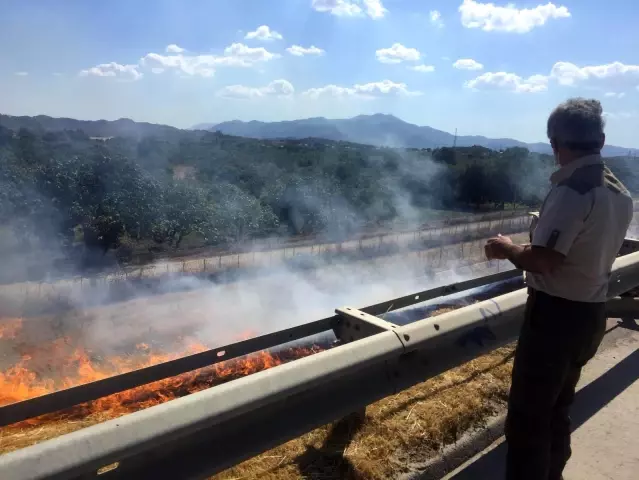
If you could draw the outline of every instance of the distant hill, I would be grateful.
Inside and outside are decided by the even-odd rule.
[[[328,119],[321,117],[279,122],[240,121],[236,120],[217,124],[199,124],[188,131],[167,125],[138,122],[125,118],[113,121],[101,120],[91,121],[66,118],[58,118],[42,115],[32,117],[26,116],[13,116],[0,114],[0,126],[16,131],[23,127],[40,134],[48,131],[81,130],[88,136],[100,138],[123,137],[138,139],[153,136],[170,141],[185,137],[197,136],[205,130],[216,131],[229,135],[262,139],[302,139],[313,138],[362,144],[403,148],[434,148],[453,145],[455,139],[453,134],[425,126],[419,126],[404,121],[392,115],[381,114],[361,115],[348,119]],[[549,154],[551,150],[549,145],[544,143],[527,143],[508,138],[494,139],[481,136],[458,136],[456,145],[460,147],[477,145],[495,150],[512,147],[524,147],[534,152]],[[626,156],[629,152],[634,155],[639,154],[639,149],[631,149],[614,146],[606,146],[603,152],[604,156]]]
[[[82,130],[87,136],[104,138],[113,137],[128,137],[139,138],[147,136],[153,136],[164,137],[178,135],[183,131],[172,126],[139,122],[124,118],[113,121],[102,120],[92,121],[79,120],[68,118],[58,118],[42,115],[32,117],[26,116],[13,116],[0,114],[0,125],[14,131],[25,128],[37,133],[42,133],[50,131],[75,130]]]
[[[312,137],[382,146],[413,148],[434,148],[453,145],[455,141],[453,134],[425,126],[419,126],[404,121],[392,115],[376,114],[372,115],[361,115],[348,119],[329,119],[322,117],[280,122],[264,122],[254,121],[246,122],[235,120],[214,125],[208,124],[200,124],[193,128],[215,131],[230,135],[265,139],[286,138],[300,139]],[[539,153],[551,153],[550,145],[543,143],[527,143],[507,138],[493,139],[481,136],[457,136],[456,146],[469,146],[478,145],[493,149],[516,147],[524,147]],[[603,154],[607,156],[616,156],[627,155],[630,150],[635,155],[639,150],[613,146],[605,146]]]

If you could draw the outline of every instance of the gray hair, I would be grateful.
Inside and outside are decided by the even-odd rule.
[[[594,99],[572,98],[556,107],[549,117],[547,125],[547,134],[549,139],[558,145],[573,150],[599,150],[604,139],[604,131],[605,121],[603,117],[603,110],[600,102]]]

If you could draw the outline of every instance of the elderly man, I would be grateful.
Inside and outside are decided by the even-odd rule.
[[[559,168],[551,177],[552,187],[544,202],[529,245],[517,245],[505,236],[488,240],[485,250],[488,259],[508,259],[517,267],[525,271],[529,292],[525,317],[515,356],[506,425],[507,455],[506,476],[507,480],[560,480],[565,466],[571,454],[569,410],[582,367],[593,357],[603,337],[605,329],[605,304],[611,267],[623,241],[633,215],[633,202],[627,190],[603,163],[600,153],[605,141],[602,107],[598,101],[576,98],[559,105],[550,115],[547,125],[547,133]]]

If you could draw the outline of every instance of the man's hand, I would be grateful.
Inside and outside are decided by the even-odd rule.
[[[489,261],[495,259],[502,260],[507,259],[517,268],[529,272],[542,274],[543,275],[548,274],[561,265],[565,259],[564,255],[549,248],[529,245],[520,245],[514,244],[510,238],[499,235],[488,240],[485,249],[486,256]]]
[[[507,246],[513,244],[512,240],[508,237],[499,235],[496,237],[490,238],[484,248],[487,259],[490,260],[496,259],[499,260],[503,260],[507,259]]]

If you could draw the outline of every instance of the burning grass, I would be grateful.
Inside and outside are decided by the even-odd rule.
[[[322,348],[313,346],[308,348],[294,347],[273,354],[263,351],[243,357],[220,362],[211,366],[108,396],[61,411],[26,420],[3,428],[0,437],[0,454],[21,448],[83,428],[202,390],[318,352]],[[0,333],[12,339],[21,355],[17,362],[0,373],[0,406],[17,402],[67,388],[168,361],[178,357],[207,350],[206,346],[191,341],[181,354],[156,354],[148,344],[139,343],[130,355],[101,358],[78,346],[71,338],[63,337],[26,353],[25,346],[20,343],[21,322],[12,318],[13,322],[2,322],[5,328],[0,329]],[[253,335],[246,334],[239,339],[244,339]]]
[[[404,391],[370,405],[366,410],[365,416],[354,414],[336,423],[324,426],[217,475],[210,480],[270,480],[313,479],[386,480],[414,470],[422,463],[435,456],[442,447],[453,443],[465,433],[483,425],[488,418],[504,410],[509,389],[514,344],[497,350]],[[451,308],[437,310],[433,315],[444,313]]]
[[[395,478],[436,455],[440,448],[453,442],[466,432],[483,424],[487,418],[504,409],[510,380],[512,345],[496,351],[369,406],[364,417],[356,414],[330,425],[326,425],[215,476],[215,480],[263,479],[267,480],[309,478],[336,479],[382,479]],[[59,412],[5,427],[0,434],[0,454],[15,450],[201,390],[320,351],[318,347],[285,350],[276,354],[264,352],[233,360],[100,399]],[[175,355],[155,354],[155,347],[140,343],[130,355],[102,358],[75,347],[79,343],[65,336],[36,351],[20,348],[20,319],[11,319],[0,331],[5,341],[18,346],[21,355],[13,367],[0,374],[0,405],[6,404],[172,359]],[[186,354],[201,351],[205,346],[192,342]],[[438,315],[459,307],[446,305],[431,314]],[[47,358],[59,360],[53,366]],[[59,372],[55,380],[50,372]]]

